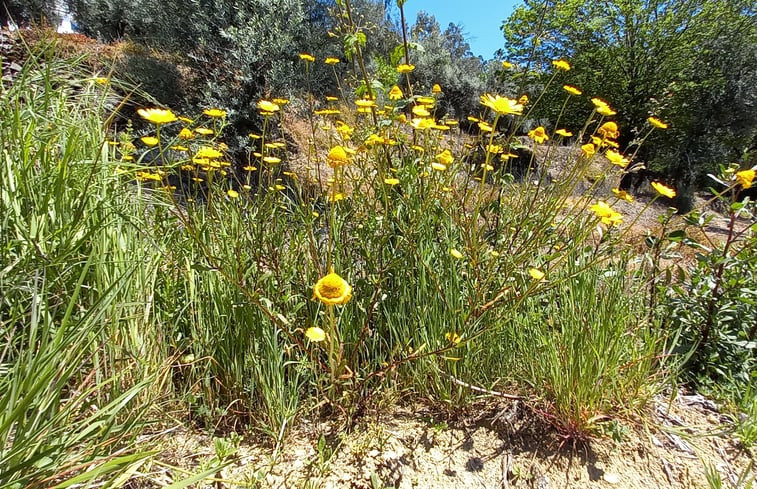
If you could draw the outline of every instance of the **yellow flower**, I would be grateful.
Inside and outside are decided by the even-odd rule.
[[[505,97],[502,97],[498,95],[494,96],[490,94],[485,94],[480,97],[481,104],[502,115],[507,115],[511,114],[516,115],[521,115],[523,110],[523,105],[518,103],[516,100]]]
[[[441,153],[437,154],[435,158],[437,162],[447,166],[451,164],[454,160],[454,157],[449,150],[445,150]]]
[[[273,103],[278,105],[281,106],[285,105],[289,103],[289,99],[283,98],[274,98],[272,101]]]
[[[281,159],[277,157],[271,156],[267,156],[263,157],[263,159],[264,162],[270,164],[277,164],[281,162]]]
[[[541,270],[534,268],[532,268],[528,270],[529,275],[535,280],[540,281],[544,279],[545,275]]]
[[[448,332],[446,333],[445,334],[445,339],[450,343],[456,345],[460,343],[461,339],[460,335],[455,332]]]
[[[195,158],[199,158],[214,159],[220,158],[223,154],[221,152],[211,147],[203,146],[196,152]]]
[[[756,174],[755,169],[749,169],[747,170],[743,170],[736,173],[735,176],[736,179],[743,189],[747,189],[751,187]]]
[[[622,167],[620,168],[624,168],[629,164],[629,160],[620,153],[610,149],[608,149],[605,154],[605,156],[612,164]]]
[[[432,162],[431,165],[432,169],[436,170],[437,171],[445,171],[447,170],[447,166],[441,163],[437,162]]]
[[[420,117],[429,117],[431,114],[424,106],[420,105],[416,105],[413,109],[413,115]]]
[[[256,106],[259,111],[265,115],[269,115],[280,110],[280,106],[273,102],[265,100],[259,100]]]
[[[435,84],[432,86],[432,90],[431,90],[433,94],[437,94],[442,92],[441,86],[439,84]]]
[[[193,138],[193,133],[190,129],[186,128],[182,128],[178,135],[179,138],[183,140],[188,140]]]
[[[553,60],[552,63],[555,68],[559,70],[569,71],[571,69],[570,65],[567,61],[563,60]]]
[[[528,102],[529,101],[529,97],[528,96],[524,94],[518,99],[518,103],[525,106]]]
[[[376,107],[377,104],[374,100],[365,98],[367,99],[359,99],[355,101],[356,106],[360,108],[365,108]]]
[[[203,114],[209,117],[214,118],[221,118],[226,116],[227,115],[226,111],[221,109],[215,108],[209,108],[211,109],[207,109],[203,110]]]
[[[618,198],[624,200],[628,202],[633,202],[634,199],[632,195],[631,195],[627,192],[618,188],[613,188],[612,191]]]
[[[563,85],[563,89],[569,93],[569,94],[578,96],[582,94],[582,91],[575,87],[568,85]]]
[[[537,143],[541,144],[549,139],[548,135],[547,135],[543,126],[540,126],[528,132],[528,136],[532,139]]]
[[[457,259],[461,259],[463,258],[463,254],[461,252],[454,248],[451,248],[449,251],[450,255],[453,257]]]
[[[346,165],[350,163],[350,159],[347,150],[342,146],[336,146],[331,148],[328,154],[327,159],[327,163],[333,168],[334,168]]]
[[[486,148],[487,152],[494,154],[498,154],[503,152],[503,147],[500,145],[493,144],[491,145],[487,145]]]
[[[396,185],[400,183],[399,179],[395,178],[386,178],[385,180],[384,178],[384,183],[388,185],[392,186]]]
[[[308,53],[300,53],[299,56],[300,59],[305,61],[308,62],[315,62],[315,57],[312,55]]]
[[[615,115],[618,113],[612,109],[608,106],[603,106],[605,107],[600,107],[596,109],[597,113],[598,113],[604,116],[610,116]]]
[[[109,79],[105,77],[96,77],[95,79],[94,77],[94,82],[100,85],[106,85],[109,83]]]
[[[389,93],[389,98],[392,100],[400,100],[403,96],[402,90],[396,85],[394,85],[391,89]]]
[[[412,72],[415,68],[415,65],[409,64],[401,64],[397,66],[397,72],[401,74],[404,74]]]
[[[592,143],[587,143],[581,146],[581,148],[582,152],[584,156],[589,157],[593,156],[596,152],[595,147]]]
[[[199,127],[195,129],[195,132],[199,134],[204,136],[213,135],[214,131],[208,128],[200,127]]]
[[[140,108],[137,112],[141,117],[154,124],[158,125],[173,122],[179,119],[177,117],[172,111],[167,109],[151,108]]]
[[[424,130],[432,128],[435,124],[434,120],[429,118],[413,118],[410,123],[413,128],[417,130]]]
[[[661,129],[666,129],[670,126],[668,124],[655,117],[650,117],[646,120],[655,127]]]
[[[239,197],[239,196],[238,192],[232,189],[227,190],[227,194],[230,198],[235,199]]]
[[[416,98],[416,102],[421,105],[429,106],[433,106],[435,104],[436,100],[435,98],[426,96],[417,96]]]
[[[334,65],[339,63],[340,61],[338,58],[334,57],[328,57],[326,58],[325,58],[324,62],[329,65]]]
[[[556,134],[563,137],[570,137],[574,134],[573,133],[568,131],[565,129],[558,129],[555,131],[555,135]]]
[[[309,327],[305,332],[305,336],[311,341],[316,342],[320,342],[325,340],[326,336],[324,331],[321,327]]]
[[[613,210],[610,206],[603,201],[598,201],[595,205],[590,206],[590,210],[596,214],[596,216],[600,218],[603,223],[610,226],[622,223],[622,215]]]
[[[612,121],[608,121],[603,124],[597,129],[597,133],[604,138],[609,139],[617,139],[619,136],[619,131],[618,127],[616,123]]]
[[[141,138],[140,138],[143,143],[149,147],[151,147],[155,146],[159,143],[159,139],[157,137],[151,136],[145,136]]]
[[[327,275],[321,278],[316,284],[313,289],[314,293],[314,298],[317,298],[326,305],[342,305],[348,302],[352,295],[352,288],[344,279],[334,272],[332,267]]]
[[[481,132],[491,132],[493,131],[493,127],[489,124],[483,121],[482,121],[477,124]]]
[[[673,198],[676,196],[676,192],[673,188],[669,187],[664,184],[660,182],[652,181],[651,186],[661,195],[668,198]]]
[[[509,69],[513,68],[514,65],[511,63],[507,61],[502,61],[502,67],[505,69]]]

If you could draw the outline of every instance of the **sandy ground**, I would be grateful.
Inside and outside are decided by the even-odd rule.
[[[620,441],[615,441],[604,435],[579,444],[567,441],[519,401],[483,401],[459,413],[441,413],[428,407],[398,408],[362,419],[350,430],[338,429],[337,424],[303,418],[288,433],[278,446],[268,441],[243,438],[232,464],[221,471],[214,480],[208,480],[194,487],[221,488],[454,488],[567,488],[608,487],[649,489],[660,487],[685,488],[707,488],[706,465],[717,472],[726,487],[736,487],[737,480],[755,460],[730,435],[732,427],[729,418],[720,414],[715,403],[697,395],[679,395],[672,398],[659,396],[651,403],[646,421],[630,420],[620,421]],[[132,487],[155,487],[187,477],[177,467],[195,471],[214,454],[212,438],[181,429],[161,437],[165,448],[158,458],[162,463],[146,464],[132,480]],[[756,481],[753,468],[746,480]]]

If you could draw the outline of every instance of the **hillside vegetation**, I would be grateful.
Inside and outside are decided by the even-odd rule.
[[[516,411],[551,428],[560,448],[578,448],[607,437],[622,442],[627,426],[644,425],[664,392],[672,401],[681,385],[717,397],[731,421],[728,428],[748,455],[756,440],[757,252],[752,156],[733,153],[755,135],[746,113],[713,158],[687,159],[698,172],[709,172],[710,194],[680,201],[697,179],[675,180],[681,138],[692,134],[682,120],[688,107],[622,97],[611,76],[605,96],[589,75],[602,66],[576,43],[571,53],[539,41],[565,14],[580,19],[594,2],[565,2],[576,11],[542,10],[537,36],[516,42],[509,36],[540,11],[528,1],[504,24],[509,60],[483,61],[473,56],[455,25],[442,32],[431,16],[420,16],[414,27],[391,24],[384,5],[371,2],[211,2],[203,10],[135,0],[132,10],[112,11],[110,2],[83,1],[70,5],[85,33],[121,43],[105,47],[80,36],[3,31],[0,149],[0,487],[188,487],[218,475],[233,462],[243,436],[260,436],[274,446],[271,467],[301,419],[329,422],[334,431],[317,435],[321,471],[327,471],[335,431],[349,431],[366,419],[421,402],[452,414],[477,406],[482,396],[516,402]],[[160,461],[161,431],[178,424],[215,435],[211,456],[168,484],[141,472]],[[648,13],[648,2],[619,2],[598,23]],[[685,14],[670,3],[645,20],[662,30]],[[729,71],[719,85],[737,107],[749,106],[754,86],[734,93]],[[755,54],[754,27],[744,25],[742,51]],[[698,36],[696,16],[714,6],[703,0],[684,31]],[[754,13],[734,2],[730,20],[742,23]],[[711,121],[724,98],[695,107]],[[373,474],[357,488],[394,483]],[[670,174],[652,172],[654,158],[669,162]],[[634,176],[638,195],[617,183]],[[717,470],[707,466],[710,486],[721,483]],[[705,89],[685,82],[693,94]]]

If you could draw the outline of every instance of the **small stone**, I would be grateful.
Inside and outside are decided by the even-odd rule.
[[[620,482],[620,478],[617,474],[605,472],[603,476],[604,481],[605,481],[611,484],[617,484]]]

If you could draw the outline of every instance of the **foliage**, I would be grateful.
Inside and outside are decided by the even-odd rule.
[[[141,416],[150,401],[146,388],[158,380],[156,365],[145,364],[150,354],[137,348],[138,340],[147,336],[140,325],[140,304],[146,304],[150,271],[144,265],[154,266],[157,253],[151,253],[134,222],[142,215],[129,190],[115,184],[115,176],[102,149],[105,96],[102,87],[89,78],[82,78],[78,61],[61,61],[48,49],[33,54],[11,83],[0,88],[0,102],[4,108],[0,122],[0,146],[2,150],[0,191],[0,363],[0,488],[57,487],[97,483],[115,485],[137,469],[151,453],[133,447],[135,437],[144,427]]]
[[[422,87],[428,87],[438,84],[442,87],[444,96],[440,104],[438,115],[442,117],[446,113],[453,117],[463,118],[475,112],[478,102],[478,94],[483,92],[484,82],[481,58],[473,56],[459,26],[451,24],[443,32],[434,17],[421,11],[418,15],[416,22],[409,32],[413,48],[410,53],[412,61],[416,68],[411,79]]]
[[[711,249],[700,248],[695,265],[686,272],[684,280],[667,289],[662,316],[670,318],[669,326],[680,332],[678,351],[692,351],[690,360],[685,366],[689,379],[703,386],[718,386],[718,390],[738,400],[748,388],[754,389],[757,369],[757,291],[755,284],[757,271],[755,227],[744,224],[739,217],[753,213],[754,204],[735,201],[730,204],[728,234],[725,240],[711,243]],[[691,214],[689,223],[703,227],[710,220],[698,214]]]
[[[544,2],[528,0],[503,25],[508,60],[518,63],[514,79],[525,87],[544,79],[544,70],[552,59],[569,58],[575,70],[560,78],[592,95],[613,101],[623,126],[631,129],[621,140],[621,147],[629,147],[638,142],[642,123],[651,114],[659,114],[671,123],[671,130],[654,138],[639,153],[640,158],[676,177],[683,186],[702,181],[702,177],[720,164],[737,159],[746,146],[752,144],[757,124],[754,114],[757,41],[754,5],[747,1],[724,2],[704,0],[686,2],[637,0]],[[558,105],[554,103],[557,90],[547,98],[536,116],[554,118]],[[565,121],[571,131],[579,128],[586,111],[567,106],[571,117]]]

